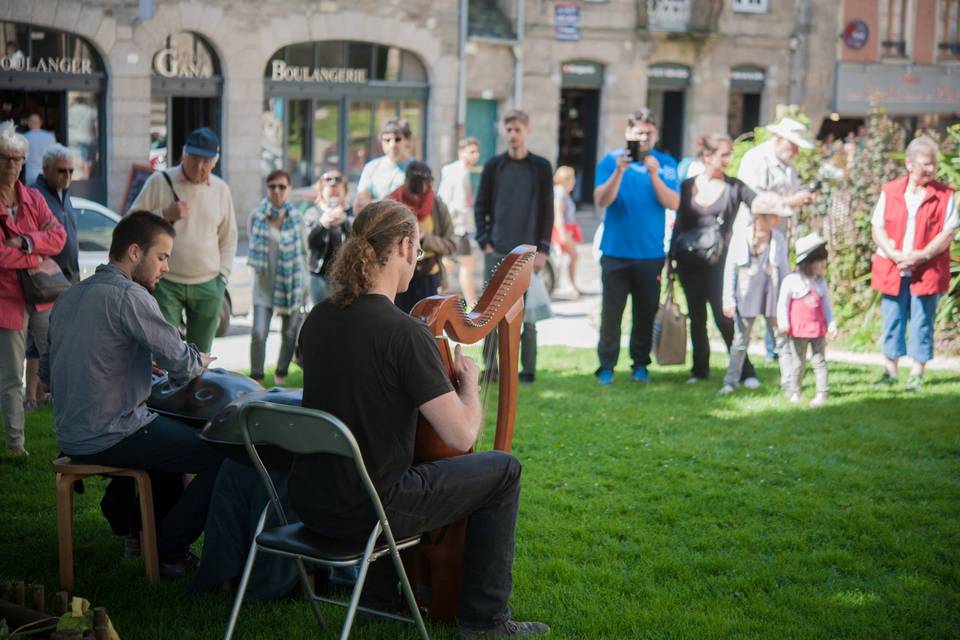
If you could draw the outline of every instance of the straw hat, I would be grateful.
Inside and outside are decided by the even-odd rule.
[[[766,129],[775,135],[783,138],[803,149],[812,149],[814,145],[805,138],[808,132],[807,126],[796,120],[785,116],[780,122],[771,125],[767,125]]]
[[[796,263],[798,264],[803,262],[816,250],[821,247],[826,246],[827,241],[820,236],[816,231],[800,238],[796,242]]]
[[[792,213],[789,208],[785,206],[783,199],[778,193],[766,191],[768,192],[758,192],[750,207],[752,215],[768,214],[783,217],[790,217]]]

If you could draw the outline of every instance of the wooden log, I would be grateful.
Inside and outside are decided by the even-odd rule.
[[[110,636],[109,634],[108,627],[104,625],[99,625],[94,628],[94,640],[110,640]]]
[[[108,617],[106,608],[102,607],[95,607],[93,610],[93,622],[94,628],[101,626],[105,627],[108,623]]]
[[[21,580],[14,582],[14,594],[13,603],[21,607],[25,607],[26,603],[25,586],[25,582]]]
[[[58,615],[62,615],[68,611],[70,599],[68,591],[58,591],[56,595],[56,612]]]
[[[45,592],[44,585],[40,584],[31,584],[32,606],[34,610],[40,613],[45,613]]]

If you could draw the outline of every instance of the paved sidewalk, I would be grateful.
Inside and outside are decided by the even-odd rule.
[[[538,344],[544,346],[564,346],[595,349],[597,345],[600,313],[600,270],[590,243],[579,246],[577,286],[585,294],[575,300],[554,300],[552,306],[554,317],[538,323]],[[233,318],[230,335],[214,340],[213,353],[219,358],[215,365],[230,369],[249,369],[250,318]],[[857,353],[827,349],[828,361],[865,365],[882,366],[882,356],[878,353]],[[275,317],[267,343],[267,368],[275,366],[280,344],[279,320]],[[938,356],[927,365],[929,369],[960,371],[960,358]],[[599,220],[589,211],[582,210],[577,213],[586,238],[592,238]],[[750,350],[762,358],[765,354],[762,342],[758,339]],[[714,352],[723,353],[726,349],[718,337],[712,345]],[[628,346],[629,334],[622,337],[622,346]],[[565,276],[559,279],[561,287],[567,281]]]

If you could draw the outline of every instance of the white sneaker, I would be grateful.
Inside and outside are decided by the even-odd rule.
[[[731,394],[735,391],[735,387],[728,384],[724,384],[721,388],[718,393],[719,395],[723,396]]]
[[[796,393],[794,393],[789,396],[789,402],[793,403],[795,404],[800,402],[800,395]]]
[[[695,384],[701,382],[703,379],[696,376],[692,376],[686,380],[686,384]]]
[[[746,388],[752,390],[758,389],[761,385],[760,381],[755,377],[749,377],[742,382],[742,385]]]

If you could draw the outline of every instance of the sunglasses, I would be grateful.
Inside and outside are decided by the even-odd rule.
[[[405,139],[399,136],[381,136],[381,141],[385,143],[391,142],[398,143],[402,143]]]
[[[71,175],[75,172],[75,168],[57,168],[57,172],[62,175]]]
[[[277,190],[284,191],[288,188],[288,184],[279,183],[281,184],[268,184],[267,187],[270,190]]]
[[[341,184],[343,181],[343,175],[325,175],[321,177],[323,183],[332,185]]]

